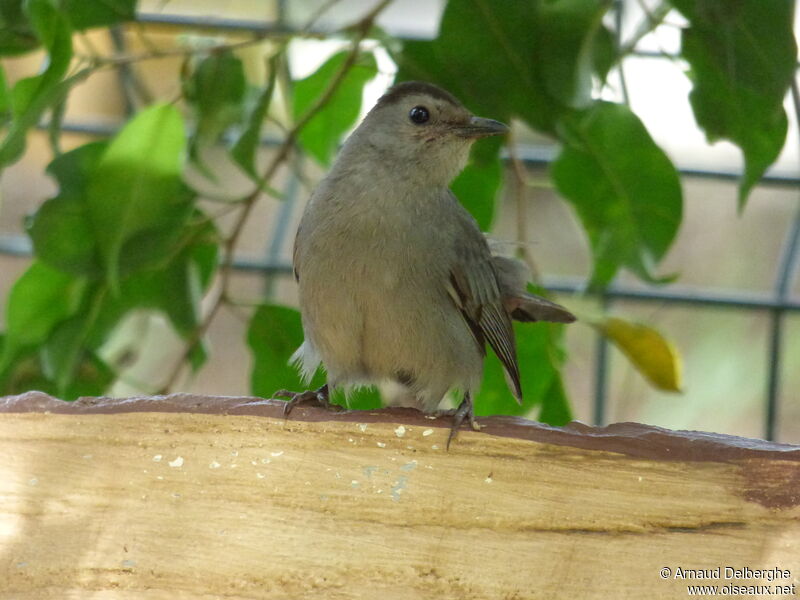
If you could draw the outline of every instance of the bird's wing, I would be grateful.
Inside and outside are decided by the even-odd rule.
[[[507,312],[513,320],[524,322],[545,321],[560,323],[570,323],[576,320],[575,316],[562,306],[533,294],[528,293],[526,289],[530,275],[529,271],[523,262],[517,259],[493,254],[491,260],[496,273],[502,299]]]
[[[512,295],[503,294],[503,299],[506,309],[511,316],[513,320],[523,322],[537,322],[544,321],[556,323],[571,323],[577,320],[575,315],[562,306],[546,299],[530,293],[519,293]]]
[[[515,341],[511,319],[504,306],[496,274],[492,263],[489,249],[475,222],[469,216],[469,221],[465,222],[465,230],[456,242],[455,262],[450,271],[450,293],[480,345],[486,340],[500,360],[505,370],[509,385],[516,399],[520,402],[522,396]]]

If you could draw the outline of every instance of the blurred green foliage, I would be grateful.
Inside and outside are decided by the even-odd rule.
[[[305,150],[322,164],[329,165],[339,143],[343,136],[360,115],[362,91],[365,84],[376,76],[377,68],[373,54],[361,54],[356,62],[349,69],[326,104],[325,110],[318,111],[303,128],[299,135],[299,140]],[[298,120],[311,109],[318,98],[324,94],[334,76],[343,68],[348,57],[348,53],[343,51],[335,54],[330,58],[315,72],[306,78],[295,82],[293,93],[293,116]]]
[[[374,54],[358,43],[369,37],[386,47],[399,68],[397,79],[425,79],[449,89],[477,114],[506,121],[517,120],[561,143],[561,150],[550,170],[555,187],[576,213],[586,233],[594,264],[587,287],[599,292],[624,268],[650,284],[664,284],[674,277],[660,274],[657,267],[675,239],[682,217],[681,185],[675,168],[628,106],[598,100],[597,90],[627,50],[617,48],[607,22],[612,0],[448,0],[437,37],[398,43],[373,26],[377,11],[329,38],[351,41],[350,49],[333,54],[310,76],[292,82],[287,66],[290,35],[252,42],[266,44],[268,84],[259,88],[248,81],[237,43],[188,51],[180,79],[183,107],[156,102],[139,111],[108,141],[88,143],[62,155],[57,147],[59,116],[73,86],[98,69],[126,65],[126,60],[77,60],[72,53],[72,33],[92,27],[114,27],[135,19],[136,0],[9,0],[0,4],[0,56],[15,56],[41,48],[48,54],[43,70],[10,84],[0,66],[0,168],[16,162],[24,152],[27,132],[51,114],[54,158],[47,170],[59,186],[58,195],[45,201],[27,223],[36,259],[15,284],[7,301],[4,335],[0,336],[0,394],[37,388],[71,399],[83,394],[102,394],[119,378],[118,366],[105,363],[100,352],[128,313],[139,310],[161,311],[187,344],[183,364],[198,370],[206,359],[203,338],[220,305],[228,302],[227,287],[238,236],[262,190],[272,191],[270,177],[299,150],[326,167],[360,113],[363,88],[378,72]],[[793,0],[668,0],[652,14],[665,15],[673,7],[690,22],[682,32],[682,57],[690,67],[690,102],[698,123],[710,140],[727,139],[740,146],[747,162],[738,200],[743,208],[750,189],[776,158],[786,139],[787,119],[782,104],[795,70],[796,46],[792,31]],[[489,357],[476,412],[525,414],[536,408],[540,419],[558,425],[572,418],[560,371],[566,359],[562,325],[516,325],[525,401],[520,408],[511,401],[498,360]],[[253,355],[252,393],[262,395],[302,385],[288,358],[303,339],[299,313],[287,307],[263,304],[252,313],[246,341]],[[201,151],[221,144],[255,184],[251,193],[228,202],[238,213],[231,234],[221,236],[214,219],[199,209],[198,195],[182,181],[187,160],[209,173]],[[623,350],[654,386],[676,390],[680,387],[679,356],[657,331],[616,318],[601,317],[588,322]],[[475,144],[468,167],[453,183],[454,191],[484,229],[490,229],[504,177],[500,139]],[[255,161],[263,124],[268,119],[279,120],[287,136],[263,171]],[[366,390],[349,398],[351,408],[372,408],[380,403],[375,393]],[[222,287],[208,314],[201,314],[200,303],[216,278]],[[642,23],[644,32],[657,26],[658,18]],[[273,107],[288,106],[288,118]]]

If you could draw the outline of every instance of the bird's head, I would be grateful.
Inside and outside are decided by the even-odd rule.
[[[353,136],[363,151],[374,153],[375,159],[385,162],[389,168],[399,171],[405,171],[425,183],[446,186],[465,166],[471,144],[479,138],[507,133],[509,127],[497,121],[475,116],[447,91],[428,83],[411,81],[395,85],[383,95],[358,128]]]

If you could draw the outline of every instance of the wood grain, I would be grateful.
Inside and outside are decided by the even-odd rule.
[[[559,430],[514,419],[481,419],[493,433],[463,431],[447,453],[445,422],[402,411],[332,415],[316,409],[301,409],[293,420],[281,419],[278,404],[227,398],[175,397],[126,401],[88,400],[73,406],[36,394],[0,401],[0,598],[206,599],[351,598],[523,599],[532,598],[685,598],[690,584],[797,585],[800,569],[800,447],[630,425],[599,429],[576,425]],[[699,581],[661,578],[660,569],[725,567],[790,570],[789,579]]]

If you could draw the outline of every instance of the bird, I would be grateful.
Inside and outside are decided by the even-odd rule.
[[[521,403],[522,391],[512,320],[570,323],[576,319],[565,307],[526,292],[527,272],[521,261],[495,252],[473,218],[448,187],[468,161],[470,148],[477,139],[506,134],[510,129],[499,121],[475,116],[451,93],[429,82],[409,81],[395,84],[378,101],[344,143],[329,172],[313,192],[305,208],[296,233],[292,269],[297,283],[304,341],[292,358],[307,383],[322,363],[327,383],[318,389],[299,392],[280,390],[273,395],[287,400],[285,415],[301,402],[332,408],[329,397],[334,388],[377,385],[387,406],[410,406],[427,413],[435,413],[448,392],[460,392],[462,399],[453,415],[448,447],[465,419],[477,431],[473,399],[479,387],[487,345],[500,358],[511,393]]]

